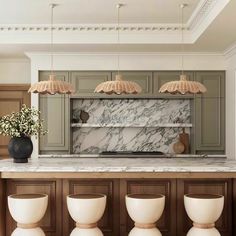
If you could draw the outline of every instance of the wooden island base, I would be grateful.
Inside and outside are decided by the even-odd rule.
[[[125,195],[129,193],[139,193],[162,194],[166,196],[166,206],[163,214],[157,225],[161,231],[163,236],[185,236],[192,225],[185,212],[183,201],[184,194],[191,193],[200,193],[221,194],[225,196],[225,204],[222,216],[216,223],[216,227],[220,232],[222,236],[232,236],[236,235],[236,225],[232,223],[236,220],[236,173],[205,173],[182,173],[178,172],[172,173],[168,172],[156,173],[149,172],[135,173],[110,173],[106,172],[100,173],[71,173],[55,172],[46,173],[2,172],[0,182],[0,236],[10,236],[16,225],[11,217],[7,208],[7,196],[11,194],[22,193],[44,193],[49,195],[49,202],[47,211],[41,223],[41,226],[47,236],[68,236],[74,227],[74,223],[68,213],[66,203],[66,196],[70,194],[83,193],[102,193],[107,195],[107,205],[105,213],[99,224],[105,236],[127,236],[133,225],[133,223],[127,213],[125,205]]]

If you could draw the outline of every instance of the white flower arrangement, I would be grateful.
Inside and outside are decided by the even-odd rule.
[[[22,109],[18,112],[14,112],[8,115],[1,117],[0,118],[0,134],[7,136],[13,137],[30,136],[44,135],[49,132],[48,131],[43,129],[43,121],[40,117],[40,111],[34,108],[30,108],[23,104]]]

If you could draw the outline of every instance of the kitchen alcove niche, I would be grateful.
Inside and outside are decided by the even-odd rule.
[[[178,136],[184,126],[187,133],[190,133],[191,127],[191,104],[190,99],[72,99],[72,121],[71,125],[72,137],[72,150],[74,154],[83,153],[92,153],[96,154],[105,151],[160,151],[166,153],[173,153],[172,146],[178,140]],[[86,123],[82,123],[80,116],[82,110],[89,114],[89,118]]]

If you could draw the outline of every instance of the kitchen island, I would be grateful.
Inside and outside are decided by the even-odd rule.
[[[219,158],[42,158],[29,160],[29,163],[23,164],[14,164],[11,159],[0,161],[1,185],[0,192],[1,204],[0,208],[1,212],[1,218],[0,222],[1,236],[5,235],[9,236],[14,228],[15,224],[6,207],[6,197],[11,194],[18,193],[45,193],[49,195],[49,205],[45,216],[42,222],[42,227],[47,235],[64,236],[68,236],[74,225],[67,211],[66,202],[66,195],[76,193],[103,193],[109,196],[105,213],[99,224],[105,236],[126,236],[133,225],[126,212],[124,199],[127,193],[158,193],[166,195],[166,206],[162,217],[158,224],[163,236],[185,236],[188,230],[191,226],[191,222],[188,218],[184,210],[183,199],[184,194],[189,193],[206,193],[221,194],[225,196],[225,205],[223,213],[221,217],[217,222],[217,226],[222,236],[231,236],[236,235],[236,228],[233,223],[235,219],[236,191],[236,161],[218,157]]]

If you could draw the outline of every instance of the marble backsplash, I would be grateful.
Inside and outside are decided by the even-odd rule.
[[[178,140],[178,135],[182,130],[182,128],[175,127],[157,127],[160,125],[178,123],[191,123],[190,118],[190,100],[180,99],[75,99],[73,102],[73,120],[77,122],[81,123],[80,116],[81,110],[86,111],[89,115],[86,127],[73,128],[73,153],[98,153],[104,151],[161,151],[167,153],[172,153],[172,144]],[[110,127],[111,125],[120,126],[122,127]],[[187,127],[186,132],[191,131]],[[102,127],[92,127],[94,125]],[[103,127],[107,125],[109,125],[109,127]]]

